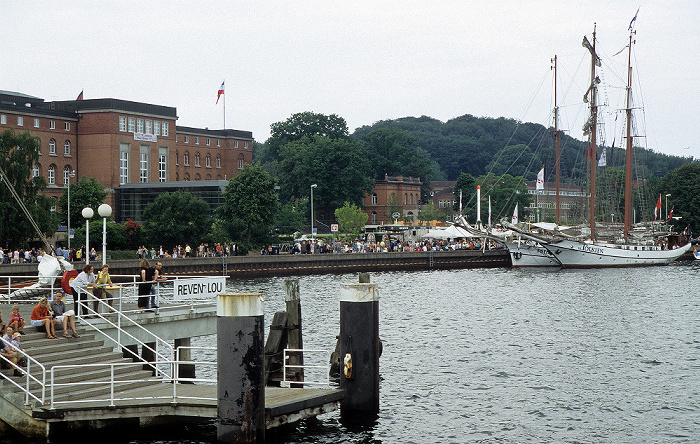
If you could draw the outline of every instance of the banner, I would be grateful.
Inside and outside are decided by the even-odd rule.
[[[174,284],[174,300],[205,299],[210,299],[214,300],[218,294],[226,292],[226,276],[218,276],[216,277],[175,279]]]

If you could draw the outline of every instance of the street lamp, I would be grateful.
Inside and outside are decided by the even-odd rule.
[[[82,215],[86,220],[86,237],[85,262],[87,266],[89,263],[90,250],[89,249],[89,220],[94,216],[94,212],[90,207],[85,207],[82,211]]]
[[[668,219],[668,197],[672,196],[670,195],[672,194],[665,194],[665,205],[666,219]]]
[[[311,233],[312,239],[314,236],[314,220],[313,199],[313,191],[317,186],[317,184],[313,184],[310,186],[311,196],[310,200],[311,216]]]
[[[107,243],[106,234],[106,219],[112,214],[112,209],[110,205],[103,203],[98,208],[98,213],[103,219],[103,237],[102,260],[103,267],[106,263],[106,247]]]
[[[67,194],[68,198],[67,211],[67,229],[68,247],[69,252],[70,250],[71,245],[70,224],[70,179],[71,177],[75,177],[76,175],[75,171],[71,171],[67,174],[68,180]]]

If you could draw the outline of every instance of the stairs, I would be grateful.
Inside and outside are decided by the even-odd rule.
[[[114,367],[114,396],[118,397],[120,392],[162,382],[152,379],[152,370],[143,370],[143,362],[133,363],[133,358],[123,358],[121,351],[115,351],[111,344],[107,345],[101,340],[95,339],[94,335],[79,328],[80,338],[63,338],[62,326],[58,325],[57,334],[60,339],[47,339],[45,333],[36,332],[34,327],[25,327],[26,334],[21,337],[20,344],[23,351],[46,367],[45,399],[47,406],[42,406],[30,398],[30,404],[25,406],[25,394],[23,390],[6,380],[8,378],[26,388],[26,376],[13,376],[14,370],[0,370],[0,425],[4,422],[26,436],[34,436],[34,429],[41,429],[41,424],[28,427],[27,422],[37,422],[32,417],[33,413],[48,406],[51,401],[51,388],[50,369],[57,365],[132,363]],[[109,400],[112,387],[108,382],[111,378],[111,368],[107,365],[86,365],[78,368],[56,369],[54,376],[54,400],[59,408],[71,406],[70,401]],[[41,381],[43,376],[40,367],[33,363],[29,366],[31,375]],[[29,386],[32,394],[41,398],[41,383],[32,381]],[[80,382],[80,385],[61,385],[69,382],[73,383]]]

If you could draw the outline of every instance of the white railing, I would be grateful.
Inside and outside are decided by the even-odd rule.
[[[327,358],[330,354],[327,350],[315,349],[283,349],[283,378],[282,383],[284,386],[288,385],[313,385],[330,387],[330,378],[329,374],[330,368],[330,363],[328,363]],[[324,364],[306,364],[300,365],[288,363],[290,357],[288,353],[302,354],[303,357],[308,353],[314,353],[323,354],[323,359],[319,362],[324,362]],[[302,369],[304,372],[304,381],[298,381],[287,379],[287,369]],[[318,379],[309,381],[307,378],[310,372],[313,378],[320,378]],[[326,373],[321,378],[316,374],[322,370]],[[324,379],[321,382],[319,379]]]
[[[30,398],[44,405],[46,382],[46,368],[39,362],[30,356],[20,350],[21,356],[27,359],[27,364],[26,369],[22,369],[19,365],[14,363],[5,357],[0,355],[0,361],[6,362],[11,369],[17,368],[25,375],[25,386],[18,383],[1,373],[0,374],[7,382],[22,390],[25,394],[25,405],[29,404]],[[37,383],[40,389],[40,395],[38,396],[31,392],[30,385],[32,382]],[[31,374],[32,370],[32,364],[36,365],[40,370],[41,380]]]

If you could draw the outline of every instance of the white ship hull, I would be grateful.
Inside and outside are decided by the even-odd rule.
[[[561,267],[561,264],[556,257],[540,244],[533,241],[523,241],[519,242],[498,240],[506,245],[509,251],[513,268],[530,267]]]
[[[668,250],[653,246],[619,245],[592,244],[569,240],[562,240],[550,243],[542,243],[543,247],[550,251],[559,261],[564,268],[593,268],[626,267],[661,265],[668,264],[677,259],[691,248],[690,242],[676,249]]]

